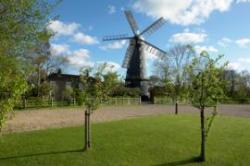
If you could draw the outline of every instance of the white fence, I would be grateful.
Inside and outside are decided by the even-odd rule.
[[[118,98],[110,98],[106,100],[102,100],[101,103],[101,104],[106,105],[136,105],[141,104],[141,98],[130,98],[120,97]]]

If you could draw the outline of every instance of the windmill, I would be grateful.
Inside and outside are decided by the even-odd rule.
[[[157,47],[150,43],[145,40],[144,37],[150,35],[160,28],[165,22],[164,18],[160,18],[141,32],[139,32],[139,29],[137,24],[133,16],[132,12],[128,10],[124,12],[128,22],[132,30],[133,34],[133,36],[124,35],[106,36],[103,39],[103,41],[125,40],[129,40],[129,44],[123,63],[122,67],[127,69],[127,72],[125,81],[125,85],[128,87],[134,88],[136,87],[141,89],[142,91],[142,97],[146,98],[149,97],[148,92],[148,85],[146,76],[145,59],[146,61],[145,53],[147,52],[156,56],[160,57],[165,56],[166,52]]]

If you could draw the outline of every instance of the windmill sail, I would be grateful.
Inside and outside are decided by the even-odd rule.
[[[126,34],[122,34],[120,35],[106,36],[103,37],[103,41],[120,40],[124,40],[131,39],[131,37],[130,37]]]
[[[156,21],[143,31],[142,31],[140,35],[149,35],[153,33],[159,29],[165,22],[165,19],[162,17]]]
[[[165,22],[166,21],[162,18],[159,19],[149,26],[141,33],[139,33],[139,29],[135,19],[131,11],[125,11],[125,15],[134,35],[134,36],[130,37],[126,35],[108,36],[103,39],[104,41],[119,40],[129,40],[129,45],[123,62],[122,67],[127,69],[125,84],[126,87],[135,88],[140,88],[142,92],[141,96],[147,99],[149,98],[149,94],[148,91],[149,87],[148,81],[146,78],[146,65],[145,63],[146,59],[145,54],[146,56],[145,51],[147,51],[152,54],[159,57],[164,57],[165,54],[166,56],[166,52],[146,41],[144,39],[142,35],[148,35],[153,33],[161,27]]]
[[[164,57],[167,53],[161,49],[150,43],[146,41],[142,40],[141,41],[145,44],[143,45],[144,49],[145,50],[150,53],[155,55],[156,56],[160,58]]]
[[[122,67],[124,68],[128,68],[129,67],[129,63],[132,55],[133,55],[135,47],[135,41],[134,40],[130,40],[129,46],[126,52],[126,53],[123,63]]]
[[[138,30],[139,29],[137,24],[131,11],[127,10],[126,12],[125,10],[125,14],[127,19],[134,34],[135,36]]]

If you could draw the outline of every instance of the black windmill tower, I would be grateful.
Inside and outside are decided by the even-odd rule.
[[[134,36],[131,37],[127,35],[125,35],[105,36],[102,41],[123,40],[129,40],[129,44],[122,67],[127,68],[127,72],[125,81],[125,85],[128,87],[135,88],[140,88],[142,91],[142,99],[147,99],[149,96],[148,89],[148,85],[147,81],[146,74],[145,62],[146,58],[145,56],[147,52],[154,55],[161,57],[167,53],[150,43],[144,40],[144,37],[150,35],[160,28],[165,22],[164,18],[160,18],[141,32],[139,32],[139,29],[137,24],[133,16],[132,12],[128,10],[124,12],[128,22],[132,30]]]

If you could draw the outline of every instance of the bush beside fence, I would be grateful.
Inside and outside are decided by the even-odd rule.
[[[15,107],[17,109],[35,108],[54,107],[70,107],[78,106],[76,101],[73,98],[72,101],[56,101],[50,98],[31,98],[27,99],[23,99],[18,101]],[[141,98],[120,97],[119,97],[117,98],[110,98],[101,101],[101,105],[137,105],[141,104]],[[250,104],[250,98],[245,98],[241,99],[225,99],[220,102],[220,104]],[[175,101],[170,97],[155,97],[154,100],[154,104],[158,104],[173,105]],[[190,104],[189,101],[185,100],[182,100],[178,102],[182,105],[186,105]]]
[[[223,99],[218,103],[223,104],[250,104],[250,98],[226,98],[224,99]],[[175,103],[174,99],[170,97],[155,97],[154,100],[154,104],[162,104],[171,105]],[[187,100],[180,100],[178,103],[182,105],[187,105],[191,103]]]
[[[154,100],[154,104],[162,104],[171,105],[175,104],[175,100],[173,98],[169,97],[155,97]],[[181,99],[183,100],[178,101],[179,104],[184,105],[191,103],[187,100]]]
[[[15,107],[17,109],[35,108],[52,107],[59,107],[74,106],[78,106],[75,100],[73,98],[72,101],[56,101],[52,99],[46,98],[32,98],[30,99],[23,99],[18,101]],[[118,98],[110,98],[101,101],[101,105],[136,105],[141,104],[141,98],[129,98],[122,97]]]
[[[226,104],[250,104],[250,98],[225,98],[227,99],[223,99],[221,103]]]
[[[141,98],[129,98],[122,97],[118,98],[110,98],[106,100],[104,100],[100,103],[103,105],[136,105],[141,104]]]

